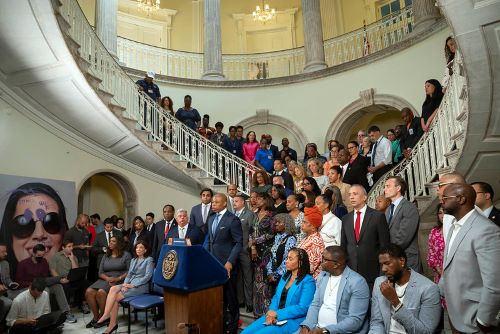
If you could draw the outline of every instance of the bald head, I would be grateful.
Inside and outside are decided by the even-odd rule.
[[[464,178],[461,174],[454,172],[446,174],[443,175],[439,178],[438,191],[439,198],[442,198],[444,190],[446,189],[448,185],[455,184],[464,184],[466,183]]]
[[[453,215],[458,221],[470,211],[474,209],[475,202],[476,198],[476,194],[473,187],[467,184],[463,183],[449,184],[444,191],[441,200],[442,205],[445,213]]]
[[[215,195],[214,195],[212,199],[212,205],[211,207],[212,211],[218,213],[222,211],[226,208],[227,204],[227,197],[225,194],[219,193]]]

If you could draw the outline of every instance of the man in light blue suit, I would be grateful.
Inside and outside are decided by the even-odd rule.
[[[438,286],[425,277],[408,267],[406,254],[402,248],[395,244],[391,244],[379,251],[379,262],[385,275],[377,278],[373,287],[371,311],[370,334],[400,333],[417,334],[430,334],[435,333],[442,314],[441,301]]]
[[[328,246],[323,253],[322,271],[317,279],[317,287],[313,301],[309,309],[305,320],[302,322],[300,331],[296,332],[302,334],[316,334],[329,333],[333,334],[352,333],[367,333],[368,330],[367,315],[369,304],[369,289],[366,280],[360,275],[349,268],[346,264],[347,255],[344,249],[339,246]]]

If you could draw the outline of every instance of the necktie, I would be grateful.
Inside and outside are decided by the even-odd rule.
[[[108,236],[108,241],[107,239],[108,243],[108,247],[109,245],[110,239],[112,236],[111,237],[111,232],[107,232]]]
[[[372,150],[371,161],[371,166],[375,166],[375,161],[376,151],[378,143],[378,140],[377,140],[374,145]]]
[[[170,227],[170,223],[166,222],[166,226],[164,232],[164,239],[166,239],[166,237],[169,231]]]
[[[390,206],[389,224],[389,225],[391,224],[394,212],[394,206],[395,208],[394,204],[391,203]]]
[[[185,227],[180,227],[179,233],[179,237],[180,239],[184,239],[185,237],[185,233],[184,231]]]
[[[361,211],[358,211],[356,212],[357,216],[355,222],[354,230],[355,234],[356,241],[359,241],[360,228],[361,222]]]
[[[238,211],[236,214],[236,218],[237,216],[239,219],[241,212],[242,211]]]
[[[219,214],[217,214],[213,222],[212,227],[212,235],[215,235],[217,228],[220,218],[221,215]]]
[[[207,219],[208,211],[208,205],[204,205],[203,215],[202,219],[203,217],[203,223],[205,224]]]

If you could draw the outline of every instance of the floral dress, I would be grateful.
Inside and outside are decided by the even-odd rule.
[[[254,226],[249,229],[249,239],[255,243],[257,254],[257,259],[253,262],[254,270],[253,303],[254,311],[254,315],[259,317],[265,314],[268,310],[274,292],[267,283],[266,268],[267,264],[270,260],[271,256],[271,248],[273,244],[274,236],[274,220],[272,216],[272,212],[268,212],[266,215],[256,222]]]
[[[297,244],[299,244],[303,238],[304,239],[306,236],[306,235],[301,229],[302,222],[304,221],[304,214],[301,210],[297,216],[298,217],[294,218],[294,223],[297,230],[296,239]]]
[[[325,248],[324,243],[318,231],[308,236],[299,243],[298,248],[305,250],[308,255],[310,264],[310,271],[312,276],[316,279],[319,274],[321,270],[322,254]]]
[[[431,231],[429,235],[428,244],[428,251],[427,262],[430,268],[434,270],[434,282],[437,284],[439,281],[441,276],[436,270],[439,266],[442,270],[444,257],[445,243],[442,228],[434,227]]]

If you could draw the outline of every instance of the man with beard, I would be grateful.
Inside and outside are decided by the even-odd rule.
[[[406,254],[402,248],[395,244],[390,244],[379,251],[379,262],[385,276],[378,277],[374,284],[372,298],[370,328],[369,333],[427,333],[431,334],[435,332],[440,320],[442,311],[441,302],[438,286],[428,279],[415,271],[408,268],[406,263],[407,259]]]

